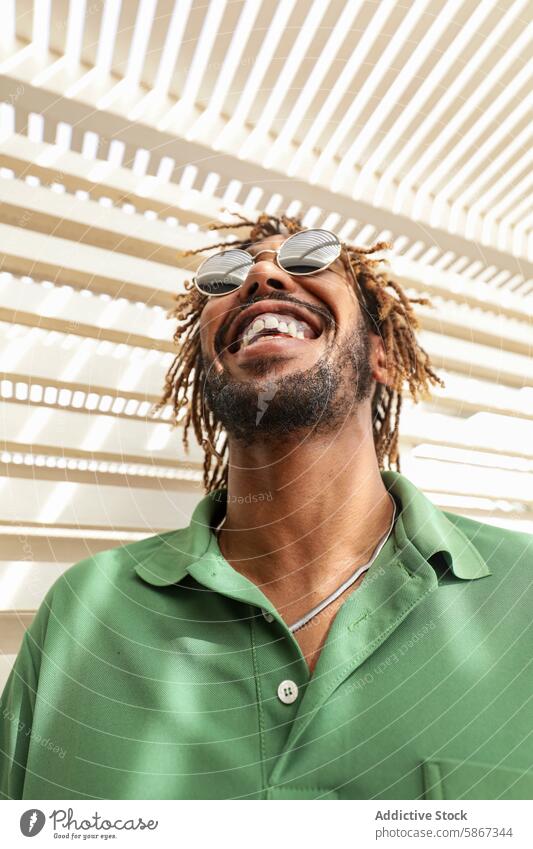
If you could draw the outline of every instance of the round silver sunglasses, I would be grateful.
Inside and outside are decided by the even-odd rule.
[[[250,270],[258,256],[264,252],[275,253],[275,261],[281,269],[292,275],[305,276],[316,274],[328,268],[341,254],[342,246],[338,237],[332,232],[322,229],[308,229],[291,235],[276,249],[265,249],[252,256],[248,251],[241,249],[229,249],[215,254],[204,261],[199,267],[193,280],[196,287],[201,293],[210,297],[222,296],[233,292],[244,284]]]

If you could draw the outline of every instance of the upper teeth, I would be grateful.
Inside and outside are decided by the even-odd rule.
[[[242,338],[242,345],[245,346],[251,343],[258,334],[265,329],[272,330],[277,330],[292,337],[302,339],[304,338],[304,329],[308,327],[306,323],[295,319],[290,316],[270,313],[265,313],[251,322],[247,327]]]

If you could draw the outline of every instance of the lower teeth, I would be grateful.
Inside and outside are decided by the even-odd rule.
[[[265,334],[259,335],[253,338],[249,341],[245,342],[244,347],[247,347],[261,339],[268,338],[276,337],[281,338],[296,338],[289,334],[279,333],[273,334]]]

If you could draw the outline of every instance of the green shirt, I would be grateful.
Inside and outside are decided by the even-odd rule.
[[[29,799],[84,798],[414,799],[533,798],[531,576],[532,536],[495,527],[438,510],[408,479],[394,472],[381,473],[399,508],[393,533],[357,589],[348,595],[335,617],[312,677],[295,637],[265,595],[224,560],[211,527],[225,514],[225,490],[202,499],[188,527],[103,552],[72,566],[53,584],[25,636],[0,704],[0,792],[4,797]]]

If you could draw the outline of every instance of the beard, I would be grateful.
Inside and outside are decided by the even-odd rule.
[[[211,367],[205,357],[203,361],[205,375],[204,402],[229,435],[247,444],[260,440],[314,430],[316,435],[334,431],[350,416],[356,405],[371,396],[373,381],[370,362],[370,341],[367,328],[362,320],[352,334],[340,344],[333,341],[327,348],[324,356],[311,368],[276,377],[268,375],[276,358],[270,357],[254,361],[254,379],[249,381],[236,381],[225,371],[218,375]]]

